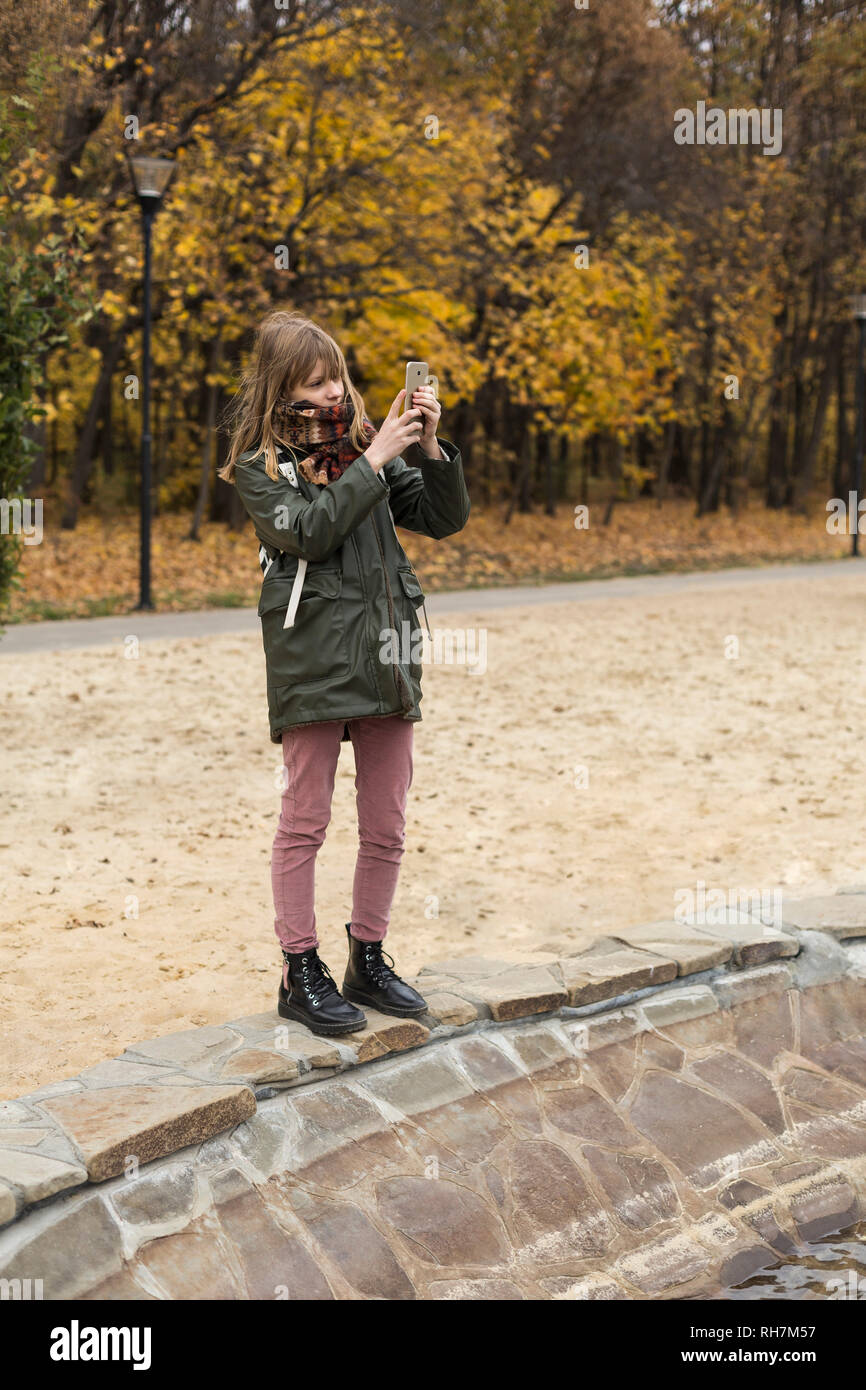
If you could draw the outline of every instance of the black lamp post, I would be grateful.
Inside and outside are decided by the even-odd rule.
[[[150,561],[151,557],[151,442],[150,401],[151,354],[150,347],[151,325],[151,231],[154,218],[170,182],[176,163],[171,160],[141,156],[130,156],[129,163],[133,186],[141,208],[144,246],[143,320],[142,345],[142,402],[140,536],[140,600],[135,610],[152,610]]]
[[[859,324],[859,337],[856,394],[856,438],[854,468],[854,479],[857,511],[855,516],[852,553],[856,557],[859,553],[859,505],[862,492],[864,447],[864,354],[866,354],[866,294],[859,294],[851,297],[851,308],[853,316]]]

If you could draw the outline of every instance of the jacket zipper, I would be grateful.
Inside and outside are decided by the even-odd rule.
[[[396,633],[393,602],[393,597],[389,581],[383,548],[375,516],[371,512],[370,516],[379,549],[385,583],[389,614],[392,632]],[[402,706],[409,710],[412,706],[411,696],[396,662],[392,661],[392,667],[396,690]],[[408,696],[409,704],[405,703]]]
[[[359,581],[364,602],[364,609],[366,615],[367,603],[367,593],[365,585],[360,553],[355,534],[351,533],[349,537],[353,547],[358,568]],[[375,671],[376,654],[370,643],[365,622],[365,638],[368,654]],[[382,693],[376,676],[376,685],[380,698]]]

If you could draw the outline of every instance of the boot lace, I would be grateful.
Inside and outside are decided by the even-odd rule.
[[[304,954],[300,959],[299,966],[301,977],[301,982],[306,993],[318,1007],[324,997],[339,990],[328,967],[319,957],[313,950]],[[291,968],[291,957],[284,951],[283,958]]]
[[[365,971],[377,986],[381,987],[389,980],[398,980],[405,984],[392,968],[394,964],[394,958],[388,955],[389,965],[383,958],[383,949],[380,941],[370,943],[364,943],[364,967]]]

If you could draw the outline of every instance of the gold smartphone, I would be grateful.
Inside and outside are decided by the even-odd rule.
[[[438,400],[438,377],[430,374],[428,364],[420,361],[411,361],[407,363],[405,385],[404,412],[412,408],[412,396],[415,391],[424,386],[431,386]],[[423,431],[424,423],[423,416],[418,420],[419,434]]]

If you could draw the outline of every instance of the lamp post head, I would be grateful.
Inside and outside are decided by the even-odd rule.
[[[866,319],[866,294],[857,294],[851,296],[850,301],[851,311],[853,318],[861,320]]]
[[[168,159],[129,155],[128,160],[133,186],[143,211],[155,212],[158,208],[170,182],[176,166],[175,161]]]

